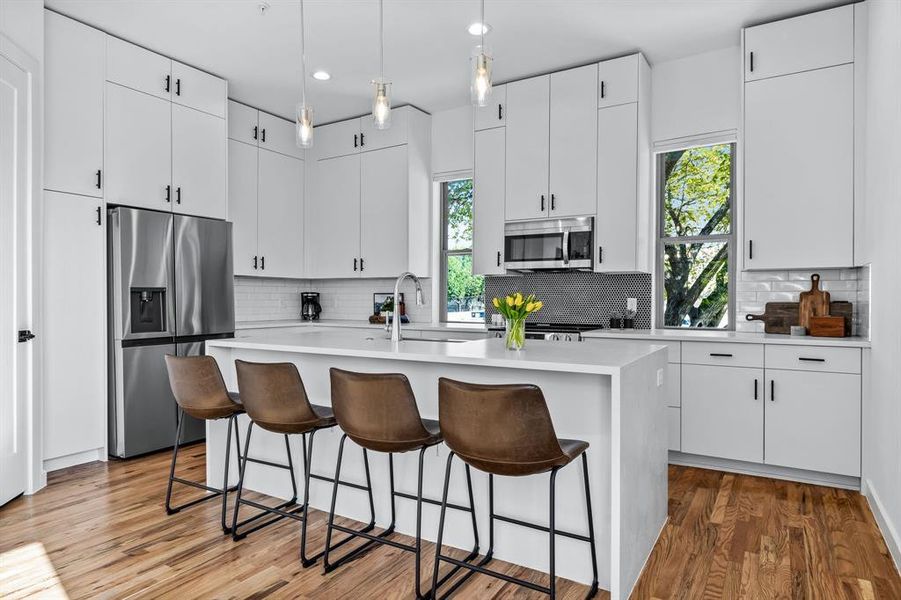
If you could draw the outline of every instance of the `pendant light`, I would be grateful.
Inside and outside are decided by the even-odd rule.
[[[374,88],[374,93],[372,105],[372,116],[375,129],[383,130],[390,128],[391,118],[391,105],[390,94],[391,82],[385,79],[384,74],[384,49],[383,20],[383,0],[379,0],[379,77],[371,82]]]
[[[487,105],[492,89],[491,75],[492,59],[484,44],[485,23],[484,14],[484,0],[480,0],[481,15],[480,20],[480,43],[474,50],[470,59],[471,67],[471,101],[474,106],[483,107]]]
[[[302,84],[302,97],[301,102],[296,105],[296,143],[298,147],[305,148],[311,148],[313,145],[313,109],[306,102],[305,38],[304,23],[304,1],[300,0],[301,22],[301,62]]]

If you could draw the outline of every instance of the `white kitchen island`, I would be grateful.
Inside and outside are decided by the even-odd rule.
[[[600,588],[609,590],[613,598],[627,598],[667,518],[667,436],[665,402],[660,389],[666,372],[666,348],[637,342],[559,343],[529,340],[523,352],[506,351],[500,338],[459,343],[411,339],[392,344],[381,332],[314,328],[304,332],[264,332],[240,338],[207,341],[207,353],[217,359],[229,388],[236,390],[234,359],[264,362],[291,362],[297,365],[312,403],[330,405],[329,367],[365,372],[399,372],[409,377],[422,417],[438,419],[438,377],[478,383],[530,383],[542,387],[558,436],[589,441],[588,458],[597,547]],[[548,518],[548,475],[520,478],[495,477],[495,512],[544,525]],[[547,534],[495,521],[495,558],[548,572]],[[559,472],[557,479],[557,529],[587,533],[580,466],[575,462]],[[586,543],[559,536],[557,540],[557,575],[587,584],[591,579],[590,557]],[[291,498],[290,481],[285,471],[249,462],[244,487],[280,498]],[[371,453],[370,460],[378,526],[387,526],[390,516],[387,456]],[[341,431],[338,427],[317,433],[313,451],[313,473],[333,475]],[[207,451],[207,478],[211,485],[220,486],[226,423],[208,422]],[[426,453],[424,495],[440,500],[447,449],[442,445]],[[283,437],[255,428],[249,455],[279,462],[286,461]],[[471,550],[471,528],[468,514],[448,510],[445,544]],[[482,553],[488,548],[487,475],[473,469],[473,481]],[[369,521],[366,493],[342,486],[335,512],[362,521]],[[416,492],[417,454],[395,455],[396,490]],[[341,478],[363,483],[362,451],[348,441]],[[398,498],[396,531],[412,535],[415,530],[415,502]],[[315,508],[328,511],[332,485],[315,479],[311,481],[310,503]],[[467,504],[462,463],[456,460],[449,501]],[[435,541],[439,508],[425,504],[423,510],[423,538]],[[302,482],[301,436],[291,441],[298,481]],[[248,418],[240,417],[242,444]]]

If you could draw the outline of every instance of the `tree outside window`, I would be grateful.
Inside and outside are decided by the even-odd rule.
[[[663,153],[658,157],[660,219],[659,226],[658,255],[661,263],[657,273],[661,276],[659,322],[665,327],[730,328],[732,324],[731,280],[733,270],[731,252],[734,245],[733,218],[734,144],[718,144]]]
[[[473,179],[462,179],[442,183],[444,216],[443,223],[443,269],[445,296],[445,320],[451,322],[484,322],[484,277],[472,274],[473,200]]]

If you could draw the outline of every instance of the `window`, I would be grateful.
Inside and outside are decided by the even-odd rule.
[[[662,153],[658,155],[658,270],[658,326],[664,327],[734,328],[733,276],[734,220],[733,198],[735,144],[716,144]]]
[[[472,274],[473,204],[473,182],[470,178],[450,181],[441,184],[442,209],[442,287],[445,300],[443,309],[444,321],[451,322],[484,322],[484,277]]]

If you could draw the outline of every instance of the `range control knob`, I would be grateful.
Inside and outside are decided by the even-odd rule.
[[[549,334],[548,339],[551,341],[559,341],[561,340],[560,335],[556,333],[551,333],[553,334]]]
[[[574,341],[572,335],[570,334],[566,334],[565,337],[565,341],[570,342]]]

